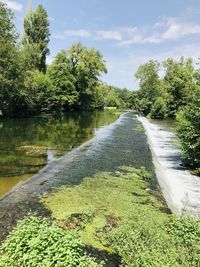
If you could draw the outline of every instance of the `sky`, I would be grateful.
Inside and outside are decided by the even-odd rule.
[[[15,13],[15,23],[19,32],[23,34],[23,19],[30,5],[34,11],[38,4],[42,4],[48,13],[50,24],[50,30],[51,34],[49,46],[51,52],[47,60],[50,65],[58,51],[62,49],[69,49],[73,42],[80,42],[89,47],[95,48],[101,51],[106,61],[108,73],[100,79],[112,85],[133,90],[137,89],[138,85],[138,81],[133,76],[140,64],[147,62],[151,59],[162,61],[170,57],[177,59],[182,56],[194,58],[196,62],[200,56],[200,0],[55,0],[18,0],[14,1],[8,0],[0,0],[8,5]]]

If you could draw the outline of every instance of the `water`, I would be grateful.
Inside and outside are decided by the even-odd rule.
[[[99,112],[76,112],[59,115],[48,115],[30,118],[1,119],[0,122],[0,197],[12,189],[16,185],[23,182],[31,177],[45,166],[54,160],[59,158],[76,147],[87,141],[93,137],[97,128],[114,122],[119,116],[115,113],[109,111]]]
[[[0,200],[0,241],[3,240],[15,224],[17,220],[23,217],[32,211],[42,216],[49,216],[49,211],[40,203],[40,196],[47,192],[51,192],[63,185],[79,184],[84,177],[92,177],[97,173],[104,171],[109,172],[115,172],[121,166],[129,166],[137,168],[143,166],[154,174],[154,168],[150,151],[145,133],[140,130],[141,125],[136,116],[133,112],[128,112],[123,114],[114,122],[107,126],[94,130],[94,137],[64,155],[58,159],[51,161],[46,167],[41,170],[30,179],[22,185],[13,190]],[[107,115],[102,122],[108,121]]]
[[[194,176],[196,175],[191,175],[189,171],[184,169],[182,165],[180,151],[176,143],[176,137],[170,128],[174,126],[174,123],[171,121],[150,121],[145,118],[141,117],[139,119],[143,125],[146,131],[148,137],[148,141],[152,152],[153,157],[153,161],[156,169],[156,174],[163,193],[168,205],[173,212],[179,216],[180,215],[185,212],[191,216],[196,217],[200,217],[200,177]]]

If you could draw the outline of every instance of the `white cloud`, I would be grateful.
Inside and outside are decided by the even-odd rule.
[[[108,40],[115,41],[118,46],[129,46],[133,44],[157,44],[177,40],[185,36],[198,35],[200,34],[200,24],[196,24],[192,22],[184,22],[177,18],[168,17],[156,22],[153,26],[135,27],[137,26],[131,27],[120,27],[110,30],[106,30],[90,31],[85,29],[71,30],[67,30],[62,33],[55,36],[57,38],[62,39],[66,39],[69,37],[91,38],[94,40]]]
[[[94,32],[96,33],[96,38],[101,40],[104,39],[108,39],[113,40],[120,41],[122,40],[122,36],[120,32],[118,31],[98,31]]]
[[[166,24],[167,25],[167,29],[162,35],[162,39],[166,39],[171,40],[177,39],[183,36],[188,35],[195,34],[199,34],[200,32],[200,25],[192,23],[177,22],[175,18],[169,18]]]
[[[179,39],[182,37],[191,35],[200,34],[200,24],[196,24],[191,22],[182,22],[180,21],[176,18],[165,18],[165,20],[162,20],[157,22],[151,27],[146,27],[146,29],[134,28],[136,30],[132,31],[132,35],[130,38],[130,31],[129,34],[129,38],[125,35],[123,36],[123,40],[118,44],[121,46],[128,46],[132,44],[146,44],[144,43],[156,44],[168,41],[171,41]]]
[[[103,78],[103,80],[114,85],[121,87],[126,87],[130,89],[138,89],[138,81],[134,78],[134,74],[138,68],[140,64],[143,64],[147,62],[152,59],[157,60],[161,62],[169,58],[178,59],[182,56],[186,57],[191,57],[195,63],[199,61],[198,59],[200,54],[200,46],[197,44],[180,44],[169,50],[159,51],[155,52],[150,49],[149,50],[145,50],[142,48],[136,51],[133,51],[130,53],[121,57],[119,55],[113,56],[107,56],[106,61],[107,59],[107,65],[108,73]],[[163,74],[161,69],[160,75]]]
[[[20,3],[15,1],[5,0],[0,0],[4,3],[7,4],[8,8],[12,9],[14,11],[22,11],[23,9],[23,5]]]
[[[91,35],[89,31],[82,29],[78,29],[80,30],[67,30],[65,31],[61,34],[59,34],[55,35],[55,38],[58,39],[62,39],[64,40],[68,38],[69,37],[74,37],[87,38],[91,36],[89,35]]]

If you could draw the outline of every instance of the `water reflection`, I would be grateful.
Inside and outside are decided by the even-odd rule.
[[[31,118],[27,118],[1,119],[0,124],[0,197],[7,192],[18,183],[27,179],[37,172],[50,161],[63,155],[67,152],[78,146],[84,142],[92,138],[95,132],[95,129],[112,122],[117,119],[118,115],[109,111],[99,112],[75,112],[59,115],[48,115]]]

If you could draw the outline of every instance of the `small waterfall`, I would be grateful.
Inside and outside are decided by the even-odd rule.
[[[165,129],[160,125],[151,123],[150,121],[143,117],[138,117],[144,128],[145,128],[153,158],[153,162],[155,166],[156,175],[162,191],[168,205],[172,212],[179,216],[185,212],[192,217],[200,217],[200,177],[194,176],[196,175],[191,175],[189,171],[183,168],[181,162],[180,151],[177,147],[175,143],[176,137],[174,133],[170,131]]]

